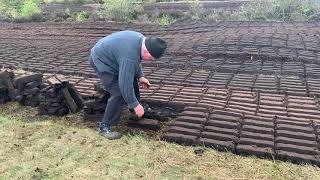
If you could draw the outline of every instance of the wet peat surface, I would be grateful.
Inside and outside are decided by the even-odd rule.
[[[135,127],[143,129],[156,130],[160,130],[179,115],[183,110],[184,106],[179,105],[171,103],[172,104],[164,104],[153,102],[144,101],[142,104],[145,110],[145,113],[142,118],[139,118],[135,115],[131,113],[128,117],[127,125],[130,127]]]
[[[143,118],[148,119],[152,119],[157,120],[163,122],[167,122],[175,118],[182,112],[184,107],[183,105],[179,105],[172,103],[168,104],[164,104],[153,102],[144,101],[142,104],[145,110],[145,114],[144,114]]]

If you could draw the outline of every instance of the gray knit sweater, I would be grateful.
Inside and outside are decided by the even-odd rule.
[[[130,109],[135,108],[139,103],[135,95],[133,85],[134,78],[139,78],[143,76],[141,68],[141,48],[144,37],[141,33],[136,32],[132,31],[120,31],[112,34],[99,40],[96,44],[91,50],[91,56],[96,67],[99,72],[104,72],[119,78],[118,79],[119,87],[122,95],[127,104]]]

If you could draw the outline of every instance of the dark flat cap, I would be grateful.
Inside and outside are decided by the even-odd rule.
[[[162,39],[155,37],[149,37],[151,38],[146,38],[145,43],[145,45],[150,54],[155,58],[160,58],[164,53],[167,47],[167,43]]]

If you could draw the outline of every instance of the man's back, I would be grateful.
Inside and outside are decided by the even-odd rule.
[[[123,31],[115,33],[110,35],[99,40],[96,44],[91,50],[91,54],[93,59],[93,61],[97,68],[101,72],[106,72],[114,75],[118,75],[119,71],[119,65],[120,61],[133,61],[138,64],[141,63],[141,47],[144,36],[141,33],[132,31]]]

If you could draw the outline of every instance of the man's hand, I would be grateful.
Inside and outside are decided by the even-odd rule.
[[[142,105],[140,104],[134,108],[135,113],[140,119],[144,114],[144,109]]]
[[[139,81],[143,89],[148,89],[151,85],[148,79],[144,78],[145,77],[141,77],[140,76]]]

